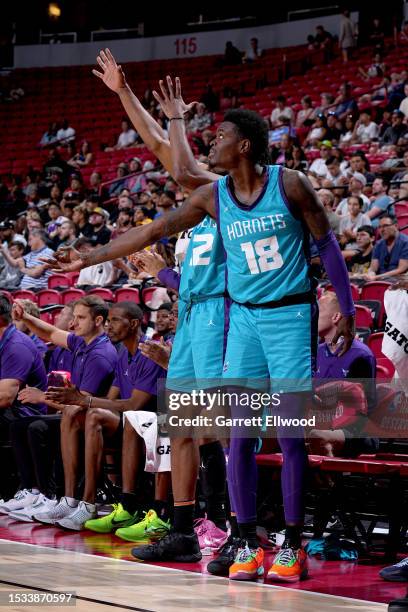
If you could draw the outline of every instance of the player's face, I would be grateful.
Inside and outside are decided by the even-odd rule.
[[[98,317],[95,319],[92,318],[91,310],[86,306],[80,304],[74,307],[73,320],[73,327],[75,334],[79,336],[86,337],[90,336],[95,333],[96,329],[101,317]]]
[[[112,343],[116,343],[125,340],[129,333],[130,326],[130,322],[128,318],[123,313],[122,309],[118,308],[113,308],[109,310],[107,333]]]
[[[239,145],[241,141],[237,133],[235,125],[230,122],[223,122],[217,129],[216,136],[212,143],[208,157],[209,163],[209,167],[216,172],[221,173],[234,167],[240,155]]]

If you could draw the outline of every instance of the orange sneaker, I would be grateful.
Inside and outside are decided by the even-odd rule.
[[[308,573],[307,562],[307,555],[302,548],[296,549],[288,547],[280,550],[275,557],[272,565],[267,575],[267,579],[282,582],[295,582],[307,577]]]
[[[263,565],[264,557],[264,552],[262,548],[250,548],[246,542],[242,542],[240,548],[239,548],[233,564],[229,569],[229,578],[235,580],[251,580],[263,575],[264,571]]]

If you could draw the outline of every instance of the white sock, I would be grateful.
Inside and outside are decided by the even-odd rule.
[[[40,493],[39,489],[35,488],[31,488],[33,489],[28,489],[30,490],[28,491],[34,495],[39,495]]]
[[[73,507],[77,507],[79,503],[79,500],[66,496],[65,498],[69,506]]]
[[[88,502],[82,502],[84,503],[88,512],[95,512],[96,510],[96,505]]]

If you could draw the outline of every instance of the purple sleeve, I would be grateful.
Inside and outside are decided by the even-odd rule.
[[[162,284],[163,284],[167,287],[178,291],[179,289],[181,275],[177,273],[177,272],[170,268],[165,268],[160,270],[158,274],[158,278]]]
[[[109,360],[104,357],[99,355],[96,355],[87,359],[85,365],[81,380],[79,387],[81,391],[87,392],[95,396],[99,391],[105,378],[111,377],[111,382],[113,377],[115,368]]]
[[[70,333],[67,338],[67,346],[69,351],[73,352],[77,349],[82,342],[84,342],[83,338],[75,335],[74,333]]]
[[[335,290],[340,306],[341,311],[344,316],[354,315],[355,311],[348,274],[344,259],[334,233],[331,229],[330,232],[323,238],[315,241],[319,254],[328,276]]]
[[[6,356],[3,356],[1,378],[4,379],[11,379],[18,380],[22,382],[25,382],[31,370],[35,356],[35,353],[31,352],[29,348],[21,344],[18,344],[18,351],[12,350],[6,352]]]
[[[143,357],[143,362],[137,369],[137,373],[132,382],[133,389],[143,391],[152,395],[157,396],[157,388],[158,380],[166,377],[166,371],[151,360]]]

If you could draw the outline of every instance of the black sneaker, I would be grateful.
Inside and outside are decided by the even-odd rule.
[[[207,565],[207,570],[211,575],[225,576],[229,576],[229,569],[234,562],[238,550],[241,544],[240,538],[230,536],[221,548],[217,557]]]
[[[187,563],[191,563],[201,561],[202,557],[197,536],[195,533],[191,534],[185,534],[176,532],[172,530],[167,535],[157,542],[150,545],[137,547],[132,549],[131,553],[136,559],[144,561],[169,561]]]
[[[380,570],[379,575],[385,580],[395,582],[408,582],[408,556],[399,562],[391,566],[386,567]]]
[[[408,599],[407,597],[405,598],[397,599],[390,602],[388,608],[388,612],[407,612],[408,610]]]

